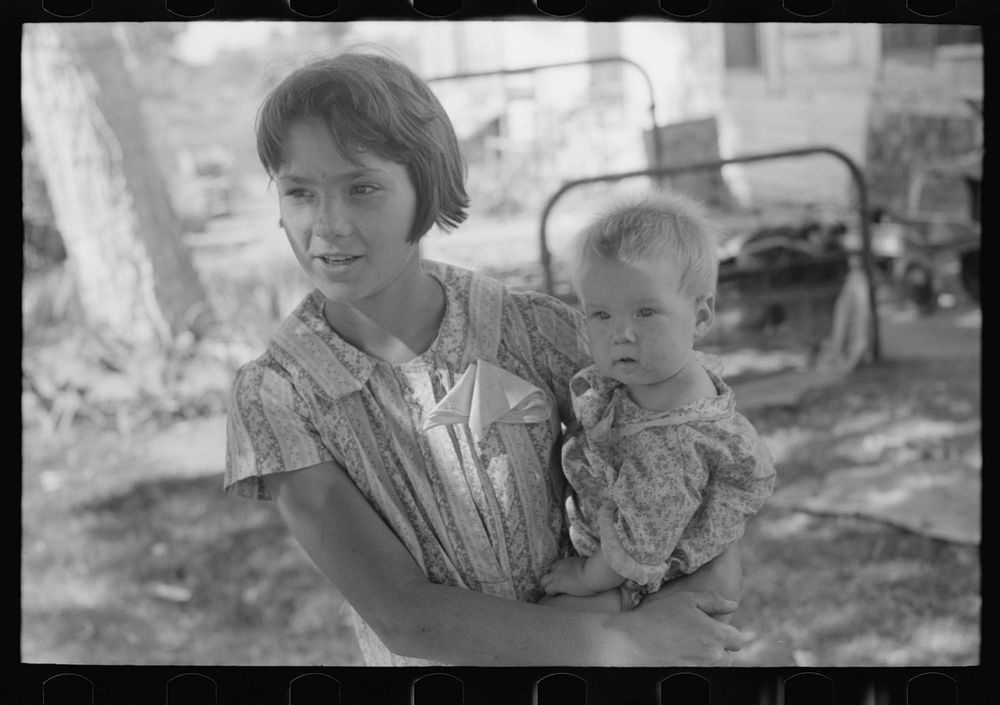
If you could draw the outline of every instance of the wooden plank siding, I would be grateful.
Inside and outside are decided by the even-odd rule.
[[[866,74],[853,82],[837,81],[832,88],[825,88],[822,79],[816,78],[811,87],[773,91],[760,81],[732,77],[728,78],[723,110],[723,125],[728,131],[726,142],[732,155],[784,150],[810,146],[828,146],[840,149],[863,166],[867,117],[871,99],[870,82]],[[820,155],[814,158],[775,161],[738,167],[754,206],[770,202],[793,203],[823,202],[844,205],[851,203],[854,197],[852,184],[845,166],[832,157]]]

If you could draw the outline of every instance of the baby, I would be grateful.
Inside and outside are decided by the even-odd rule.
[[[707,334],[713,323],[718,261],[714,228],[697,203],[675,194],[660,192],[612,210],[580,233],[572,253],[572,276],[586,319],[593,364],[574,375],[570,384],[577,425],[567,430],[562,463],[571,487],[566,504],[572,542],[579,556],[559,560],[541,582],[546,593],[588,596],[620,587],[621,610],[631,609],[666,581],[695,571],[742,536],[746,520],[757,512],[774,489],[775,476],[771,454],[748,420],[735,410],[732,390],[720,379],[721,370],[714,359],[693,350],[695,340]]]

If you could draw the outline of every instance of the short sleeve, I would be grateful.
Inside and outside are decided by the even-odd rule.
[[[263,481],[265,475],[297,470],[335,459],[324,443],[309,416],[308,406],[286,373],[279,367],[262,359],[247,364],[238,371],[230,395],[227,422],[227,442],[224,490],[233,495],[262,500],[270,499]]]

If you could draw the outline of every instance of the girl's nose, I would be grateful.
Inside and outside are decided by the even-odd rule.
[[[349,234],[350,228],[346,210],[338,200],[332,199],[322,204],[318,211],[313,226],[313,235],[325,239],[343,237]]]

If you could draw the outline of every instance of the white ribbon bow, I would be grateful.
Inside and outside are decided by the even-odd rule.
[[[453,388],[428,414],[424,424],[424,430],[440,425],[447,425],[466,422],[476,442],[480,440],[487,427],[494,422],[509,423],[533,423],[545,421],[550,417],[550,410],[540,389],[521,378],[486,360],[479,360],[472,362]]]

